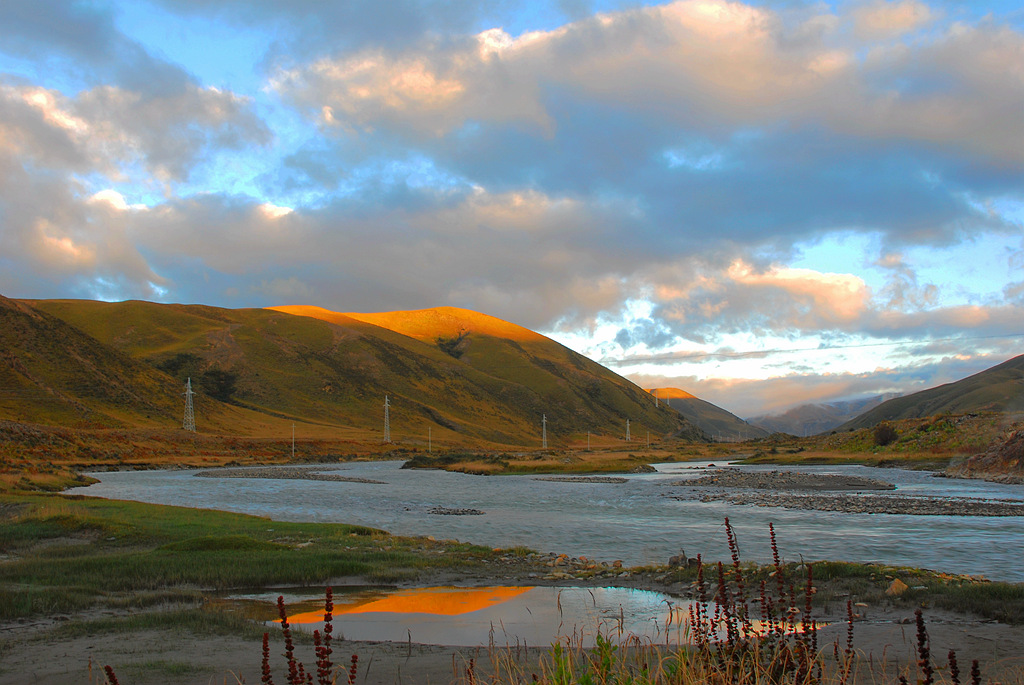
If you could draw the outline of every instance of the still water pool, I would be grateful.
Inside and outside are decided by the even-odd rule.
[[[706,474],[707,464],[658,464],[658,473],[630,475],[621,483],[539,481],[535,476],[484,477],[440,471],[402,470],[400,462],[369,462],[313,467],[316,472],[381,481],[376,483],[244,478],[203,478],[188,470],[97,473],[100,483],[73,490],[74,494],[249,513],[289,521],[339,522],[365,525],[404,535],[428,535],[497,547],[521,546],[602,560],[622,560],[626,565],[661,562],[685,548],[686,554],[711,560],[728,558],[722,520],[728,516],[738,535],[744,560],[769,561],[768,522],[774,522],[785,559],[824,559],[908,565],[1018,582],[1024,581],[1024,518],[858,514],[785,509],[671,498],[690,489],[671,485],[674,480]],[[1024,486],[932,477],[929,473],[855,466],[799,467],[802,472],[846,474],[895,482],[896,494],[1024,501]],[[483,515],[457,516],[431,514],[433,508],[482,510]],[[785,470],[781,467],[741,467],[745,470]]]
[[[561,639],[570,639],[574,645],[593,646],[597,634],[616,639],[635,637],[645,642],[677,644],[686,638],[682,626],[686,619],[688,604],[659,593],[628,588],[536,587],[439,587],[404,589],[360,588],[335,588],[333,623],[334,636],[352,640],[405,642],[465,646],[545,646]],[[279,623],[276,602],[279,594],[284,597],[289,623],[298,630],[323,630],[324,604],[323,592],[299,589],[275,593],[236,595],[224,601],[228,608],[276,630],[275,623]]]

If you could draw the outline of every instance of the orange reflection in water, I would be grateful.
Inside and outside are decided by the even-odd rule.
[[[400,590],[379,599],[370,598],[350,604],[335,604],[334,616],[349,614],[380,612],[410,614],[417,613],[450,616],[461,615],[496,606],[528,592],[533,587],[490,587],[468,588],[441,587]],[[323,609],[289,616],[289,623],[294,624],[318,623],[323,621]]]

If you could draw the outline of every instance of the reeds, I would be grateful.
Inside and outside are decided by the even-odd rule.
[[[317,685],[336,685],[341,674],[345,674],[349,685],[355,684],[358,671],[358,656],[353,654],[347,671],[337,671],[331,660],[333,625],[333,593],[331,587],[327,587],[325,592],[323,633],[316,629],[313,634],[314,651],[316,668],[315,672]],[[284,655],[287,667],[287,685],[312,685],[314,673],[295,657],[294,644],[283,596],[279,596],[277,602],[280,623],[285,645]],[[263,638],[261,673],[261,684],[266,685],[274,685],[273,672],[270,662],[269,633],[264,633]]]

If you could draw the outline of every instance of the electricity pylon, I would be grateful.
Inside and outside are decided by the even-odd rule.
[[[185,406],[183,426],[184,431],[196,432],[193,398],[194,393],[191,388],[190,377],[187,380],[185,394]]]
[[[390,443],[391,439],[389,409],[390,405],[388,396],[386,395],[384,405],[384,436],[383,443]]]
[[[626,424],[626,434],[625,439],[628,443],[631,439],[630,434],[630,423],[629,419],[627,419]]]
[[[546,422],[546,415],[542,415],[542,449],[547,449],[548,443],[547,445]]]

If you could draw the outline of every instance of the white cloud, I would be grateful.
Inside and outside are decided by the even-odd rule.
[[[856,34],[862,39],[869,40],[890,39],[918,29],[931,23],[935,17],[935,13],[925,4],[916,0],[875,0],[854,8],[851,13]]]

